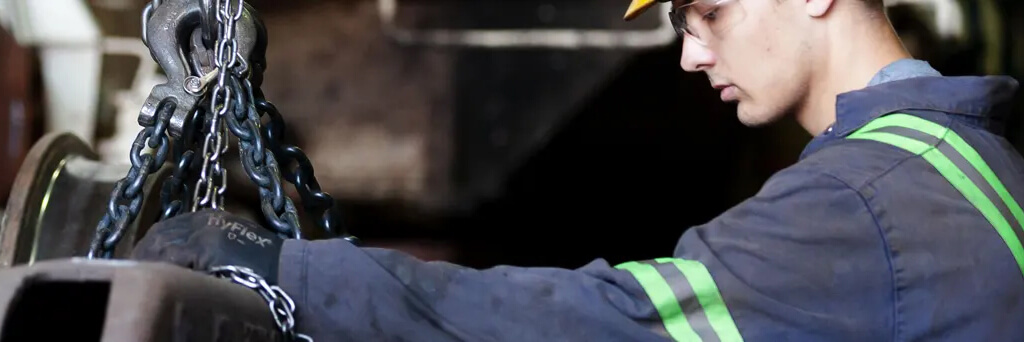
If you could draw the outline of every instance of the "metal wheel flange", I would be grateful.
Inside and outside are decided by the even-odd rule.
[[[97,224],[107,210],[107,205],[116,182],[127,175],[130,165],[114,165],[100,162],[97,154],[75,135],[68,133],[52,133],[46,135],[37,142],[28,153],[15,179],[0,228],[0,267],[31,264],[37,261],[87,255]],[[128,254],[132,245],[159,216],[160,209],[158,185],[169,175],[169,168],[163,167],[149,177],[143,188],[143,205],[138,217],[128,229],[124,239],[115,252],[115,257],[122,257]]]

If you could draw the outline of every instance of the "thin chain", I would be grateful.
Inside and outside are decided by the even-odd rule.
[[[244,9],[242,0],[233,1],[236,6],[232,7],[232,0],[217,0],[216,5],[216,19],[219,25],[218,37],[216,45],[214,62],[219,71],[217,81],[211,94],[209,112],[211,117],[203,145],[203,161],[199,178],[194,189],[192,211],[196,211],[202,208],[222,209],[227,185],[227,174],[221,163],[221,154],[227,152],[228,145],[227,127],[223,121],[225,114],[232,112],[232,89],[226,86],[227,77],[233,72],[235,67],[240,65],[238,55],[238,44],[235,34],[236,23],[241,17]]]
[[[226,172],[222,167],[220,157],[226,150],[227,145],[223,130],[224,123],[220,120],[222,116],[212,105],[208,113],[212,114],[207,128],[202,150],[203,159],[199,177],[194,189],[192,207],[193,212],[205,207],[220,209],[223,199],[218,196],[225,194],[226,182],[221,181],[226,177]],[[215,92],[214,97],[218,96]]]
[[[286,341],[303,340],[313,342],[311,337],[295,332],[295,321],[294,317],[295,305],[293,300],[279,287],[275,285],[269,285],[266,280],[248,268],[237,266],[219,266],[211,269],[209,273],[219,278],[229,279],[233,282],[258,292],[262,298],[266,301],[280,332],[284,335]]]

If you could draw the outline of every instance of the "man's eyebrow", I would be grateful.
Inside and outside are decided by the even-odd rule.
[[[696,0],[673,0],[671,1],[673,8],[676,8],[681,6],[686,5],[695,1]]]

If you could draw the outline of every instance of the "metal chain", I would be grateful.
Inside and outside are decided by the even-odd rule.
[[[234,90],[235,97],[231,99],[235,104],[235,111],[228,120],[228,128],[238,138],[240,159],[245,170],[251,181],[259,187],[262,211],[270,227],[281,236],[298,239],[302,239],[302,233],[296,209],[290,197],[285,193],[276,157],[269,149],[265,148],[261,134],[259,117],[254,105],[251,82],[247,79],[240,81],[236,75],[230,75],[229,80],[229,87]]]
[[[295,305],[293,300],[278,286],[268,284],[265,279],[248,268],[237,266],[218,266],[211,269],[209,273],[219,278],[228,279],[236,283],[258,292],[267,303],[275,322],[287,341],[303,340],[313,342],[312,338],[306,335],[295,332],[295,321],[294,317]]]
[[[217,0],[215,14],[219,24],[214,61],[217,68],[209,77],[215,74],[218,79],[209,97],[209,107],[197,109],[186,122],[192,123],[193,127],[186,127],[180,139],[175,140],[175,158],[177,162],[173,175],[164,182],[161,194],[163,209],[161,220],[177,215],[183,206],[182,199],[187,199],[188,186],[183,182],[193,167],[195,153],[193,149],[204,126],[202,165],[192,198],[192,212],[201,207],[222,208],[226,189],[226,173],[220,162],[220,155],[227,152],[228,128],[239,138],[239,149],[242,163],[251,179],[259,185],[263,211],[277,233],[300,240],[301,232],[294,204],[284,193],[274,155],[270,150],[264,148],[259,128],[260,122],[254,103],[251,82],[247,79],[248,65],[238,54],[238,43],[235,37],[235,25],[244,12],[243,0],[237,0],[233,8],[230,0]],[[169,144],[166,129],[175,105],[165,101],[158,110],[159,118],[154,127],[144,128],[133,146],[131,157],[133,167],[126,178],[118,182],[112,194],[107,214],[100,223],[89,257],[99,254],[109,257],[114,246],[141,208],[141,188],[148,174],[160,168],[165,161]],[[295,332],[294,301],[278,286],[271,286],[251,269],[237,266],[214,267],[209,273],[220,278],[225,278],[258,292],[267,303],[276,324],[287,341],[303,340],[312,342],[313,338]],[[143,13],[143,42],[148,46],[146,31],[147,23],[160,0],[152,0]],[[156,150],[155,164],[152,154],[141,154],[142,147],[147,145]],[[131,205],[117,204],[116,199],[129,200]],[[192,89],[194,95],[201,95],[201,89]],[[112,231],[108,228],[115,221],[117,227]],[[203,113],[201,121],[198,113]]]
[[[207,207],[222,210],[227,186],[227,174],[221,163],[221,155],[227,152],[229,145],[228,129],[239,139],[239,151],[243,166],[250,179],[259,186],[262,211],[272,229],[283,237],[302,239],[302,232],[294,204],[284,192],[282,178],[295,186],[302,199],[305,210],[328,236],[341,236],[353,243],[359,243],[356,238],[345,233],[341,226],[339,209],[332,197],[321,190],[308,157],[296,146],[282,143],[285,122],[275,106],[264,99],[258,88],[259,97],[253,97],[254,90],[248,78],[249,64],[238,52],[238,42],[235,36],[237,22],[241,19],[245,8],[243,0],[216,0],[214,13],[218,27],[213,60],[216,69],[203,78],[218,78],[211,93],[200,90],[193,95],[208,95],[209,107],[196,109],[188,120],[194,126],[185,128],[183,136],[174,140],[175,169],[161,187],[162,214],[158,220],[165,220],[178,214],[190,204],[192,212]],[[173,102],[160,103],[158,121],[142,130],[136,140],[131,153],[132,167],[127,177],[115,186],[104,218],[99,222],[95,238],[90,247],[89,257],[110,257],[115,246],[141,209],[141,187],[148,175],[162,167],[167,157],[169,136],[166,132],[169,118],[175,108]],[[142,13],[142,40],[148,47],[147,26],[161,0],[151,0]],[[197,167],[200,173],[193,188],[184,182]],[[201,167],[197,166],[196,153],[199,137],[202,133]],[[155,158],[140,151],[147,145],[156,151]],[[260,119],[264,113],[270,117],[270,122],[263,128]],[[279,170],[276,158],[284,161],[284,170]],[[264,136],[268,146],[264,147]]]
[[[247,77],[248,67],[244,57],[238,56],[235,34],[235,24],[241,18],[244,9],[242,0],[237,0],[235,8],[231,6],[231,0],[217,0],[215,14],[220,27],[215,52],[215,64],[217,68],[217,82],[211,94],[210,112],[214,122],[222,121],[217,139],[226,141],[227,129],[238,139],[241,163],[250,179],[258,185],[264,215],[273,230],[280,235],[296,239],[302,239],[301,229],[294,205],[289,197],[285,195],[274,155],[264,147],[259,128],[260,121],[254,105],[251,84]],[[209,273],[222,278],[229,278],[234,282],[257,291],[268,304],[275,322],[287,341],[304,340],[312,342],[310,337],[295,332],[294,301],[279,287],[270,285],[260,276],[250,269],[236,266],[214,267]],[[211,191],[207,187],[207,194],[218,193],[223,201],[223,187],[218,191]],[[203,171],[209,167],[204,159]],[[195,200],[201,203],[206,197],[199,199],[197,195]],[[213,169],[221,168],[218,162]],[[218,127],[215,122],[209,127]],[[217,144],[224,148],[228,146]]]
[[[131,223],[135,220],[141,209],[143,197],[142,189],[149,175],[162,167],[166,160],[170,144],[167,129],[170,118],[176,108],[173,102],[166,101],[159,104],[157,122],[152,126],[144,127],[137,136],[130,151],[130,160],[132,165],[127,175],[116,183],[109,200],[106,212],[98,224],[94,238],[90,245],[88,258],[110,258],[117,244]],[[151,150],[143,152],[143,149],[148,146]]]
[[[227,152],[228,129],[239,139],[240,158],[247,175],[259,188],[262,209],[271,229],[282,237],[300,239],[302,233],[295,207],[284,191],[273,153],[264,147],[259,128],[260,120],[253,103],[252,88],[249,79],[249,66],[244,57],[238,55],[238,42],[235,36],[237,21],[242,18],[245,3],[241,0],[216,0],[214,11],[218,28],[214,52],[215,71],[209,75],[216,75],[217,80],[209,97],[209,124],[203,144],[202,165],[194,190],[192,212],[204,207],[222,209],[226,185],[226,174],[220,162],[220,155]],[[174,208],[165,207],[165,215],[173,215]],[[179,169],[183,167],[183,160],[179,160]],[[243,79],[246,86],[242,86]]]
[[[315,176],[314,168],[309,159],[299,147],[284,143],[283,138],[286,127],[285,121],[276,107],[264,98],[258,96],[255,100],[256,109],[260,112],[260,116],[265,115],[269,116],[269,122],[263,126],[263,134],[267,141],[268,148],[274,153],[280,163],[282,176],[290,183],[294,185],[301,198],[306,213],[312,217],[317,226],[330,236],[341,236],[353,243],[359,241],[353,236],[349,235],[342,225],[340,220],[341,216],[340,209],[333,198],[328,193],[323,192]]]
[[[219,27],[216,45],[214,62],[218,71],[217,82],[210,96],[209,112],[212,118],[208,127],[203,145],[203,162],[199,178],[194,189],[192,209],[193,212],[205,207],[216,209],[222,209],[227,185],[227,175],[220,161],[220,155],[227,152],[228,144],[226,132],[227,128],[222,119],[227,113],[231,112],[232,89],[226,86],[227,78],[239,64],[238,51],[238,44],[235,34],[236,23],[242,16],[244,8],[242,0],[234,0],[236,6],[232,7],[232,0],[217,0],[215,9],[216,17]]]
[[[144,44],[148,47],[148,33],[147,28],[149,20],[151,19],[154,11],[160,4],[161,0],[151,0],[151,2],[146,5],[142,13],[141,21],[142,25],[142,30],[141,37]]]
[[[195,150],[202,128],[203,121],[196,119],[204,116],[198,115],[204,110],[200,107],[185,120],[193,126],[184,128],[182,137],[175,140],[173,149],[176,162],[174,172],[163,183],[161,191],[161,204],[163,209],[158,221],[162,221],[177,215],[185,208],[190,205],[191,192],[186,180],[196,167]]]
[[[202,148],[202,165],[198,179],[194,188],[191,211],[195,212],[201,208],[207,207],[221,210],[223,201],[222,195],[226,192],[226,172],[222,166],[220,158],[221,154],[226,153],[228,145],[224,132],[224,123],[220,121],[223,113],[215,109],[211,103],[209,123],[206,128]],[[220,108],[227,108],[223,104]],[[216,97],[217,93],[212,95]]]
[[[144,125],[133,144],[129,155],[132,166],[126,176],[116,183],[109,199],[106,212],[97,225],[96,232],[87,254],[87,258],[111,258],[114,250],[127,229],[134,221],[141,210],[143,195],[142,189],[149,175],[162,167],[166,160],[170,144],[170,136],[167,130],[170,118],[177,106],[171,101],[165,101],[158,105],[156,122],[151,125]],[[161,0],[151,0],[145,7],[142,14],[141,36],[144,44],[148,47],[147,26]],[[182,153],[182,147],[177,145],[176,153]],[[147,145],[152,151],[143,152]],[[176,170],[175,175],[184,176]],[[165,190],[169,187],[165,184]]]

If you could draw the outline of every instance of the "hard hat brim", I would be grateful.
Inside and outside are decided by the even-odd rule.
[[[647,10],[658,2],[658,0],[632,0],[632,1],[624,16],[624,20],[628,21],[634,19],[642,14]]]

